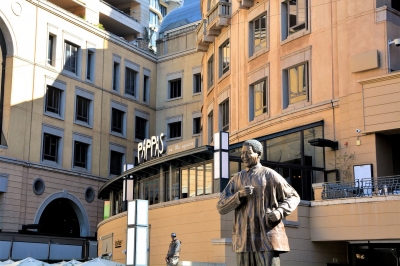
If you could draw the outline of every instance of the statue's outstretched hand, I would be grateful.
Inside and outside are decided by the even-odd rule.
[[[241,190],[239,192],[239,196],[240,198],[245,197],[254,193],[253,192],[254,187],[252,186],[246,186]]]
[[[274,211],[273,211],[267,214],[270,221],[271,220],[272,222],[276,222],[282,219],[282,216],[280,212],[276,210]]]

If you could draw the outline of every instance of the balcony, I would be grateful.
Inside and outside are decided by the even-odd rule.
[[[206,26],[207,32],[205,33],[209,36],[218,36],[222,28],[230,25],[231,15],[232,11],[231,7],[231,3],[227,2],[219,1],[212,6],[206,16],[207,18],[207,28]]]
[[[208,46],[214,41],[215,37],[210,35],[207,35],[206,33],[207,23],[207,19],[204,19],[198,26],[196,30],[197,42],[197,51],[204,51],[204,52],[208,50]]]
[[[111,5],[104,1],[100,0],[99,5],[99,22],[103,25],[106,30],[112,33],[121,37],[133,36],[134,35],[141,34],[143,30],[141,25],[138,21],[119,9]]]

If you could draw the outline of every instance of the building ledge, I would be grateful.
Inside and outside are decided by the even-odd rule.
[[[311,201],[311,207],[324,206],[332,205],[347,204],[365,203],[372,202],[394,201],[399,201],[400,199],[400,194],[395,194],[397,195],[385,195],[375,196],[365,197],[367,196],[361,197],[346,198],[338,199],[333,199],[329,200],[329,199],[321,201]]]

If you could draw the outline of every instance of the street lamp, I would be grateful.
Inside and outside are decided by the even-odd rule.
[[[395,46],[400,46],[400,38],[398,38],[393,40],[389,39],[388,42],[388,73],[391,73],[392,71],[391,67],[391,63],[390,58],[391,60],[390,51],[390,46],[391,44],[395,44]]]

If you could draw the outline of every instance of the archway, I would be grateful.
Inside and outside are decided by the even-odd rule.
[[[45,199],[39,208],[34,219],[34,224],[40,224],[41,226],[40,232],[42,233],[60,235],[74,237],[85,237],[90,236],[90,229],[88,216],[83,206],[78,199],[67,191],[64,191],[53,194]]]

